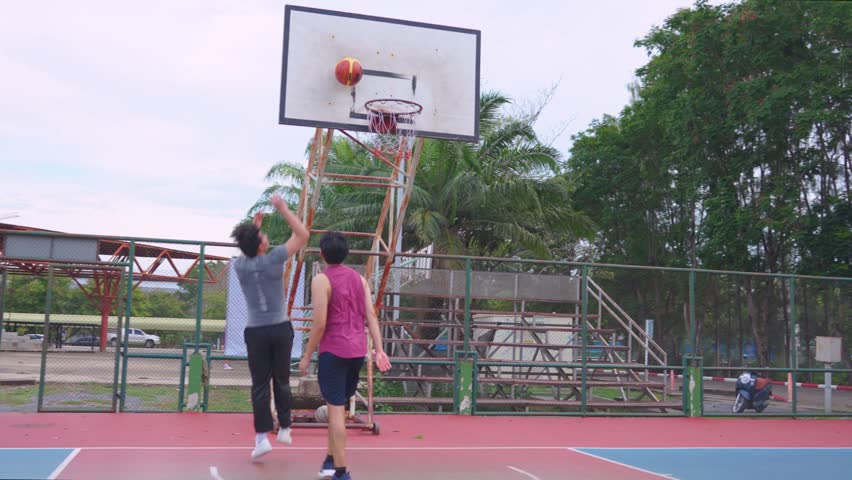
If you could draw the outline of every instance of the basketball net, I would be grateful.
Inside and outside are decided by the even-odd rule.
[[[375,135],[372,141],[373,148],[388,160],[392,159],[399,155],[409,156],[417,133],[416,121],[423,107],[414,102],[405,100],[387,99],[370,100],[364,105],[367,111],[369,131]]]

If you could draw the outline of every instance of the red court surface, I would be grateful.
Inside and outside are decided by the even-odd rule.
[[[852,449],[852,423],[846,420],[652,418],[486,417],[415,415],[388,415],[377,417],[383,433],[378,436],[356,430],[348,430],[348,464],[354,479],[456,479],[535,480],[558,479],[647,479],[674,478],[661,471],[652,472],[577,450],[583,448],[670,449],[742,447],[764,449]],[[325,452],[325,429],[295,429],[293,446],[273,444],[274,451],[254,463],[249,456],[254,441],[250,414],[62,414],[0,413],[0,445],[14,462],[16,452],[44,452],[36,449],[70,449],[53,471],[53,478],[84,479],[153,479],[162,478],[231,480],[236,479],[314,479]],[[717,465],[721,479],[724,465]]]

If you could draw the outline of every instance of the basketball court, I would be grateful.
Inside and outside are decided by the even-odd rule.
[[[312,228],[323,184],[377,189],[385,199],[374,230],[342,233],[373,239],[371,249],[353,253],[373,256],[364,267],[364,275],[375,284],[376,308],[380,309],[401,236],[424,138],[469,142],[479,141],[481,31],[477,30],[287,5],[284,12],[279,124],[315,128],[297,214],[314,235],[324,231]],[[845,420],[830,420],[595,417],[471,416],[473,351],[461,351],[456,365],[462,367],[455,394],[466,399],[458,415],[373,415],[372,401],[367,406],[368,418],[381,424],[381,435],[355,429],[348,430],[347,466],[355,479],[469,480],[640,479],[795,478],[842,478],[852,476],[852,430]],[[179,413],[0,413],[0,479],[314,479],[327,450],[325,428],[295,428],[291,446],[273,444],[274,451],[255,461],[249,457],[255,442],[251,414]],[[335,165],[330,150],[335,134],[343,134],[375,157],[383,170],[375,175],[356,175]],[[294,321],[310,322],[310,307],[295,304],[302,285],[305,252],[287,262],[288,312]],[[184,348],[195,346],[197,365],[190,368],[197,398],[203,370],[197,344],[185,343]],[[368,398],[373,399],[372,363],[368,362]],[[411,343],[420,341],[409,331]]]
[[[852,433],[846,420],[813,420],[661,418],[472,417],[417,415],[378,415],[383,430],[381,435],[349,430],[348,464],[354,478],[375,480],[407,478],[452,480],[487,479],[509,480],[598,479],[714,479],[734,474],[739,478],[845,478],[852,469]],[[0,478],[125,479],[179,478],[184,479],[314,479],[325,452],[325,429],[295,429],[293,446],[275,445],[273,451],[255,462],[250,459],[253,442],[250,414],[0,414]]]

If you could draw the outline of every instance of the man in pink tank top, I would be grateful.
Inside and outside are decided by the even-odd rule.
[[[390,362],[382,347],[382,340],[377,318],[373,308],[371,293],[366,279],[354,270],[342,264],[349,252],[346,237],[338,232],[327,232],[320,240],[321,255],[327,267],[311,281],[313,320],[309,339],[299,366],[301,373],[306,374],[314,351],[319,345],[318,378],[321,392],[328,405],[328,450],[320,472],[320,477],[338,480],[352,480],[346,469],[345,452],[346,431],[345,424],[346,417],[345,408],[346,401],[355,394],[361,369],[367,352],[365,324],[372,338],[376,359],[376,365],[383,373],[391,368]]]

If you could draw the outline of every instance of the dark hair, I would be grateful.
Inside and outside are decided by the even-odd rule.
[[[334,231],[329,231],[322,236],[320,240],[320,248],[322,255],[326,262],[333,265],[340,264],[345,260],[349,253],[349,249],[346,237],[342,233]]]
[[[240,249],[247,257],[254,257],[258,254],[258,249],[261,243],[260,229],[250,221],[246,221],[237,225],[232,232],[231,237],[237,242]]]

